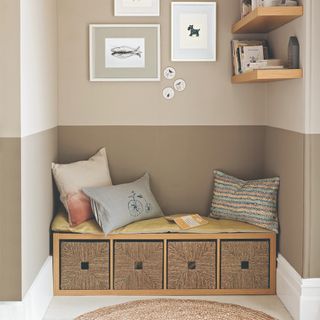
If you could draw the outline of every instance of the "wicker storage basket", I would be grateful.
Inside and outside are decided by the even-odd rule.
[[[216,288],[216,241],[168,241],[168,281],[167,279],[168,289],[212,289]]]
[[[221,243],[221,289],[264,289],[269,288],[269,240],[223,240]]]
[[[163,289],[163,241],[115,241],[114,246],[114,290],[128,290]]]
[[[60,290],[105,290],[109,289],[109,241],[94,241],[60,241]]]

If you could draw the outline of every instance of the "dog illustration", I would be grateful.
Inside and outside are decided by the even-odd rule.
[[[193,25],[189,25],[188,29],[186,30],[190,31],[190,35],[189,36],[191,37],[195,35],[197,37],[199,37],[200,29],[195,29]]]

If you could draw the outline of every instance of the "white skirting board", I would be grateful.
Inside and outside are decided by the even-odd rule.
[[[320,320],[320,279],[303,279],[285,259],[283,256],[279,255],[278,259],[277,278],[277,295],[291,314],[295,320]]]
[[[0,319],[11,320],[42,320],[53,296],[53,286],[52,263],[52,258],[50,255],[46,260],[35,280],[23,299],[22,301],[16,302],[0,302]]]

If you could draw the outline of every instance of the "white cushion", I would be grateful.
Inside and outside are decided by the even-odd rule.
[[[68,207],[68,199],[73,196],[81,192],[82,188],[89,187],[99,187],[112,185],[111,179],[108,166],[108,162],[105,148],[101,148],[96,154],[86,161],[80,161],[68,164],[60,164],[52,163],[52,170],[54,178],[60,194],[60,198],[69,214],[69,222],[70,220],[70,211]]]

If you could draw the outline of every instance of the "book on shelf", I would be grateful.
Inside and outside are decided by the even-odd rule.
[[[233,40],[231,45],[232,49],[233,75],[237,75],[255,70],[264,69],[283,69],[284,66],[281,60],[277,59],[270,59],[268,43],[266,40]]]
[[[243,47],[241,65],[241,69],[243,73],[250,71],[252,71],[253,67],[254,66],[259,67],[259,63],[264,60],[263,45],[258,45],[260,46],[245,46]]]

